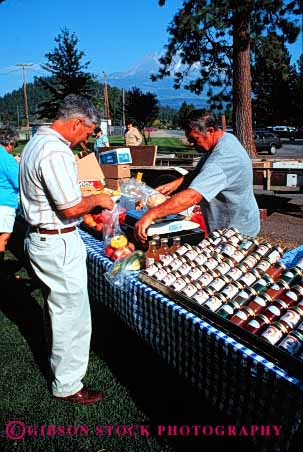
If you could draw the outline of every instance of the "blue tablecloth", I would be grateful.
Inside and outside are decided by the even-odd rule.
[[[122,320],[151,346],[169,365],[174,367],[200,391],[206,396],[215,407],[229,415],[235,425],[282,425],[282,435],[277,438],[256,439],[260,451],[285,451],[289,448],[293,435],[300,425],[303,412],[303,385],[301,381],[224,333],[138,280],[137,275],[132,274],[121,288],[111,285],[103,275],[113,265],[104,255],[103,243],[84,232],[80,231],[88,252],[88,277],[89,291],[92,302],[100,302],[119,315]]]

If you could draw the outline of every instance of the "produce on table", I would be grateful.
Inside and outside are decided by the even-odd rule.
[[[154,193],[150,195],[147,199],[146,204],[148,208],[156,207],[166,201],[166,198],[162,193],[158,192],[159,193]]]

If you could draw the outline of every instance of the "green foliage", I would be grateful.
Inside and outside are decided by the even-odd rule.
[[[152,124],[153,120],[156,119],[159,111],[158,101],[156,95],[150,92],[144,93],[138,88],[134,87],[129,91],[126,92],[126,103],[125,107],[126,111],[127,119],[133,121],[138,127],[142,134],[145,127]]]
[[[89,73],[85,72],[90,64],[89,62],[82,63],[82,60],[85,55],[83,51],[78,50],[78,39],[75,34],[64,27],[55,39],[56,46],[53,51],[46,54],[47,62],[41,67],[51,74],[51,78],[47,78],[43,77],[39,78],[41,84],[50,94],[50,98],[41,104],[39,112],[40,117],[46,117],[50,119],[55,119],[60,103],[65,96],[72,93],[92,98],[94,85],[92,77]]]
[[[185,88],[198,94],[207,86],[214,89],[208,93],[214,108],[222,108],[223,103],[227,101],[231,92],[234,70],[232,65],[236,50],[244,51],[255,46],[262,37],[273,31],[283,37],[284,42],[294,42],[299,32],[294,15],[300,14],[300,0],[293,1],[251,0],[244,0],[240,2],[236,0],[219,0],[215,1],[205,0],[188,0],[183,2],[183,6],[175,15],[168,29],[170,37],[165,54],[160,60],[161,66],[159,73],[153,76],[154,81],[169,75],[175,56],[179,56],[183,65],[183,70],[174,74],[175,86],[180,87],[183,83]],[[194,80],[189,80],[187,76],[190,68],[199,63],[199,76]],[[234,85],[233,89],[237,90],[238,86]],[[164,0],[158,2],[164,4]],[[244,74],[246,78],[250,74]]]
[[[186,119],[190,112],[194,110],[195,108],[196,107],[192,104],[188,104],[184,101],[181,105],[181,106],[178,113],[178,126],[182,128],[183,128],[184,120]]]

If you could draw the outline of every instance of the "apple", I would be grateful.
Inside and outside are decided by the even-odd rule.
[[[97,223],[95,227],[96,231],[100,232],[101,230],[102,232],[103,227],[103,223]]]
[[[135,245],[133,243],[129,242],[128,244],[128,248],[131,252],[135,251]]]
[[[111,245],[108,245],[105,250],[105,253],[108,258],[111,258],[115,250],[115,249],[110,246]]]

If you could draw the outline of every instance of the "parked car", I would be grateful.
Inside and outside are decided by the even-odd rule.
[[[275,155],[278,149],[282,148],[282,144],[279,136],[278,136],[274,133],[267,130],[259,129],[255,129],[254,132],[254,137],[257,153],[265,151],[272,155]]]
[[[296,134],[296,129],[297,128],[288,126],[282,125],[284,126],[274,126],[272,127],[272,131],[281,138],[287,138],[291,140],[292,142],[295,138]]]

